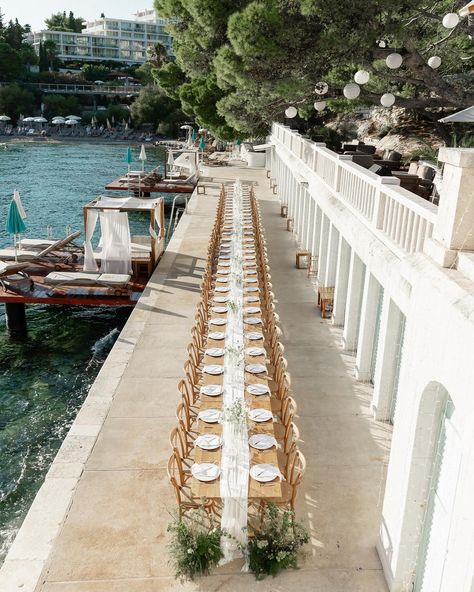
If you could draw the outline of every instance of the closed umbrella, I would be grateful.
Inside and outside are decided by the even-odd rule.
[[[132,151],[130,145],[127,149],[125,156],[125,162],[127,163],[128,167],[128,189],[130,192],[130,167],[133,161],[133,156]]]
[[[168,155],[167,164],[168,164],[170,168],[174,166],[174,158],[172,150],[169,150]]]
[[[13,198],[17,205],[20,215],[23,220],[26,219],[27,216],[22,203],[20,195],[18,190],[14,190]]]
[[[191,138],[193,142],[196,140],[197,135],[195,130],[193,129],[191,134]]]
[[[139,156],[139,160],[143,161],[142,162],[142,171],[144,171],[145,162],[147,159],[145,148],[145,147],[142,143],[141,148],[141,150]]]
[[[199,143],[199,148],[200,150],[204,150],[206,146],[206,145],[205,141],[204,136],[202,136]]]
[[[9,234],[13,234],[14,236],[15,261],[18,261],[17,254],[17,245],[16,236],[27,229],[24,223],[21,215],[16,201],[13,199],[11,200],[7,216],[6,225],[6,230]]]
[[[109,130],[111,129],[111,125],[109,120],[107,117],[106,121],[106,125]]]

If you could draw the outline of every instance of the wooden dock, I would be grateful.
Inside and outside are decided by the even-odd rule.
[[[23,278],[16,276],[13,280],[3,281],[3,286],[0,287],[0,303],[9,304],[42,304],[82,306],[135,306],[149,279],[145,276],[132,279],[125,290],[120,290],[99,286],[52,286],[44,283],[44,279],[47,274],[58,270],[52,265],[34,266],[27,269],[28,278]],[[62,266],[62,271],[82,271],[82,266]]]

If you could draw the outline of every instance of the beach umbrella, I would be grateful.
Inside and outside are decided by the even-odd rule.
[[[11,200],[7,216],[6,225],[6,229],[7,233],[15,235],[14,236],[15,261],[18,261],[17,254],[17,247],[16,236],[27,229],[23,221],[23,219],[18,208],[17,202],[13,199]]]
[[[18,190],[15,190],[13,195],[13,199],[16,203],[21,217],[24,220],[27,216],[22,203],[20,195]]]
[[[127,122],[125,125],[125,130],[128,130],[129,129],[129,125]]]
[[[112,120],[112,124],[114,127],[115,123],[115,117],[113,114],[111,120]]]
[[[196,136],[196,131],[193,129],[192,128],[191,138],[193,142],[196,140],[197,134]]]
[[[125,118],[123,118],[122,123],[122,124],[125,128],[126,125],[126,121]]]
[[[204,136],[202,136],[199,143],[199,148],[200,150],[204,150],[206,146],[205,140]]]
[[[30,122],[34,122],[35,120],[35,118],[33,117],[25,117],[27,118],[23,118],[23,122],[30,123]]]
[[[70,115],[65,118],[71,120],[73,119],[79,121],[82,119],[80,116],[72,115]]]
[[[142,171],[144,170],[145,162],[147,159],[145,148],[144,144],[141,145],[141,150],[139,156],[139,160],[143,161],[142,162]]]
[[[111,129],[111,125],[109,120],[107,117],[106,121],[106,125],[108,129]]]
[[[74,119],[67,119],[65,122],[66,125],[77,125],[78,123],[78,121]]]
[[[56,116],[52,119],[52,123],[56,124],[59,123],[65,123],[66,119],[64,117],[60,116]]]
[[[34,118],[34,120],[36,123],[47,123],[47,119],[43,117],[38,117]]]
[[[97,85],[101,85],[104,84],[104,81],[100,80],[96,80],[93,82]]]
[[[9,121],[12,119],[5,114],[0,116],[0,121],[5,121],[3,122]]]
[[[170,168],[174,166],[174,158],[172,150],[169,150],[168,155],[167,164],[168,164]]]

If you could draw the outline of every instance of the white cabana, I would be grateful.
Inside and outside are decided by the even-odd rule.
[[[462,123],[474,123],[474,106],[472,106],[440,119],[439,122],[444,123],[453,123],[457,122]]]
[[[132,196],[122,197],[99,196],[84,207],[85,232],[86,240],[84,244],[85,252],[84,271],[97,271],[97,261],[101,261],[100,271],[106,273],[129,274],[125,269],[130,251],[131,266],[135,275],[139,275],[141,267],[145,265],[150,276],[164,248],[164,202],[162,198],[150,199],[144,199]],[[148,234],[131,236],[128,224],[128,212],[140,212],[148,216]],[[100,220],[101,228],[101,238],[98,246],[93,248],[92,239],[98,218]],[[113,212],[126,214],[126,217],[102,216]],[[118,245],[119,241],[126,241],[123,246]],[[128,230],[124,229],[126,223]],[[106,261],[106,269],[103,268]]]

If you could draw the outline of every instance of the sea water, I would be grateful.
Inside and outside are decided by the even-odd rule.
[[[28,336],[19,340],[11,340],[5,331],[4,310],[0,303],[0,563],[5,555],[55,455],[102,364],[130,314],[130,308],[97,308],[36,305],[27,306]],[[49,230],[55,238],[64,236],[67,229],[83,230],[83,205],[102,192],[106,184],[126,171],[124,159],[126,147],[118,145],[72,144],[9,145],[6,151],[0,150],[0,246],[12,245],[12,237],[6,235],[4,222],[13,191],[18,188],[27,216],[25,237],[46,238]],[[163,150],[147,147],[147,170],[163,161]],[[142,167],[139,161],[131,166],[134,170]],[[134,157],[138,158],[139,150],[134,148]]]

